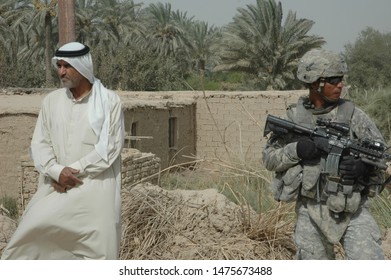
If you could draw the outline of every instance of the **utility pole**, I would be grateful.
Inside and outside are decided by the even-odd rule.
[[[75,17],[74,6],[75,8],[74,0],[58,0],[58,15],[59,37],[59,47],[69,42],[72,42],[76,40],[75,31]]]

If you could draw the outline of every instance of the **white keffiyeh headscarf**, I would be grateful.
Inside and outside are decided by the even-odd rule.
[[[89,47],[77,42],[72,42],[64,45],[57,50],[54,57],[51,59],[55,67],[58,60],[63,60],[70,64],[74,68],[82,75],[89,80],[90,83],[93,84],[92,90],[89,102],[89,123],[94,132],[98,137],[98,143],[95,144],[95,148],[98,154],[106,161],[108,160],[108,142],[110,118],[110,107],[111,107],[108,90],[104,87],[100,80],[95,77],[94,78],[92,58],[89,51]]]

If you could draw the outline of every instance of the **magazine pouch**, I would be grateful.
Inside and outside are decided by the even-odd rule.
[[[290,168],[284,172],[277,172],[270,185],[270,189],[273,194],[275,200],[280,201],[284,201],[288,202],[296,200],[298,196],[300,188],[302,181],[302,169],[301,165],[295,165],[294,167]]]

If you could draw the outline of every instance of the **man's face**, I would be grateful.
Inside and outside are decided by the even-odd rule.
[[[80,84],[80,82],[84,77],[74,68],[67,62],[63,60],[58,60],[56,64],[57,64],[57,72],[63,86],[70,89],[75,88]]]

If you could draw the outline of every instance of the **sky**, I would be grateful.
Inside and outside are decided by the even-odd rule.
[[[344,52],[346,44],[355,42],[361,32],[369,26],[383,33],[391,33],[391,0],[279,0],[275,0],[282,3],[283,12],[286,16],[289,10],[295,12],[297,18],[303,18],[311,20],[315,22],[308,34],[322,37],[327,41],[323,48],[339,52]],[[222,26],[230,22],[236,13],[238,7],[246,8],[250,4],[255,4],[257,0],[134,0],[135,3],[144,3],[144,7],[152,3],[170,3],[173,11],[178,10],[182,12],[187,12],[188,17],[192,17],[196,20],[206,21],[211,25],[218,26]]]

